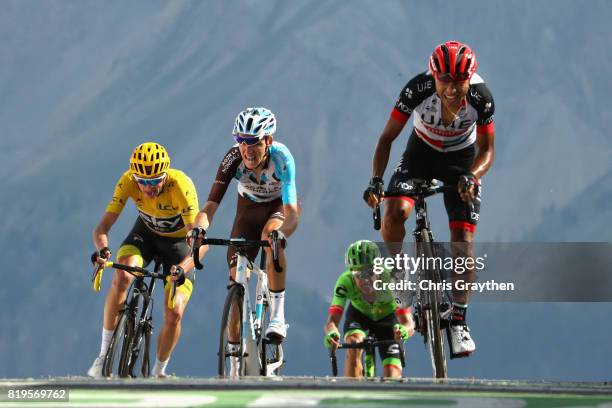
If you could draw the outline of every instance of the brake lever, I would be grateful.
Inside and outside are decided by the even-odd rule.
[[[278,235],[274,234],[271,247],[272,251],[274,267],[276,272],[279,273],[283,272],[283,268],[280,264],[278,250]]]
[[[192,239],[192,256],[194,263],[195,268],[199,270],[200,270],[204,267],[200,261],[199,256],[199,250],[202,244],[198,244],[198,241],[199,237],[197,237]]]
[[[380,203],[382,199],[383,192],[381,186],[377,185],[376,191],[374,193],[378,200],[373,212],[373,217],[374,229],[378,231],[381,227],[381,218]]]

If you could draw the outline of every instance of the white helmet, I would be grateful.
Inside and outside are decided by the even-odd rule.
[[[265,136],[272,136],[276,131],[276,122],[275,115],[268,109],[261,107],[257,107],[253,108],[248,108],[238,114],[235,120],[233,131],[234,136],[241,134],[248,135],[260,139]]]

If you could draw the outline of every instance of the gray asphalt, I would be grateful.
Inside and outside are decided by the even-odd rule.
[[[96,380],[83,377],[57,377],[53,378],[27,379],[0,379],[0,388],[8,387],[41,388],[52,386],[73,389],[105,389],[164,390],[340,390],[363,390],[426,391],[469,393],[479,392],[498,393],[560,394],[612,396],[612,382],[557,382],[473,379],[457,379],[437,380],[421,378],[404,378],[400,380],[359,380],[343,378],[321,377],[279,377],[275,378],[247,377],[236,381],[214,378],[205,378],[177,377],[166,379],[106,379]]]

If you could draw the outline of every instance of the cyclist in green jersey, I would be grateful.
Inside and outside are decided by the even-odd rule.
[[[324,329],[325,333],[324,343],[327,348],[338,346],[340,337],[338,329],[347,301],[350,301],[347,311],[343,328],[345,343],[359,343],[368,335],[372,335],[378,340],[388,340],[395,339],[398,343],[407,340],[414,332],[414,324],[410,307],[399,306],[390,290],[375,290],[374,285],[375,280],[390,281],[390,272],[386,271],[381,274],[373,273],[374,258],[381,257],[381,251],[375,243],[365,240],[360,240],[350,245],[346,254],[345,261],[347,269],[341,274],[336,283],[332,302],[329,308],[328,319]],[[401,377],[402,370],[397,343],[378,350],[383,363],[383,376],[388,377]],[[346,377],[361,377],[363,370],[361,359],[362,349],[347,349],[344,372]]]

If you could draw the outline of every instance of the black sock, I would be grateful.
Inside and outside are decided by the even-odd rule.
[[[466,304],[453,303],[453,309],[451,325],[459,325],[466,324],[467,306]]]

